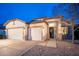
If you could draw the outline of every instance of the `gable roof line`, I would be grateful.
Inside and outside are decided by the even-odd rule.
[[[47,17],[35,18],[32,20],[41,19],[47,20],[50,19],[55,19],[64,18],[64,16],[59,16],[50,18]]]
[[[5,23],[2,25],[5,26],[10,22],[13,21],[18,20],[26,24],[29,24],[25,22],[24,21],[19,19],[20,18],[14,18],[16,19],[9,20]]]
[[[46,23],[48,26],[48,23],[47,22],[43,20],[43,21],[32,22],[29,24],[33,24],[42,23]]]

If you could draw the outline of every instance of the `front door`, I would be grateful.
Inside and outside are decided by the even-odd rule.
[[[50,27],[49,30],[50,38],[54,38],[55,36],[55,32],[54,27]]]

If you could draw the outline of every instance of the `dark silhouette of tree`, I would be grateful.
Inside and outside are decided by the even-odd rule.
[[[72,4],[69,4],[69,8],[66,10],[69,15],[71,18],[72,30],[72,43],[74,43],[74,30],[75,22],[79,17],[78,8],[79,4],[74,4],[76,3]]]

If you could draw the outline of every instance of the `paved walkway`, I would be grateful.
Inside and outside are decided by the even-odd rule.
[[[56,42],[56,40],[54,39],[50,39],[50,40],[42,42],[41,42],[37,45],[43,46],[52,47],[56,48],[57,47]]]
[[[52,39],[48,41],[47,46],[48,47],[52,47],[56,48],[57,47],[56,42],[56,40],[54,39]]]

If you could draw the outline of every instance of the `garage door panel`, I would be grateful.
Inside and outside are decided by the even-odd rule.
[[[13,39],[23,39],[23,29],[9,29],[8,32],[8,38]]]
[[[34,40],[41,41],[42,39],[42,28],[31,28],[31,34],[32,40]]]

